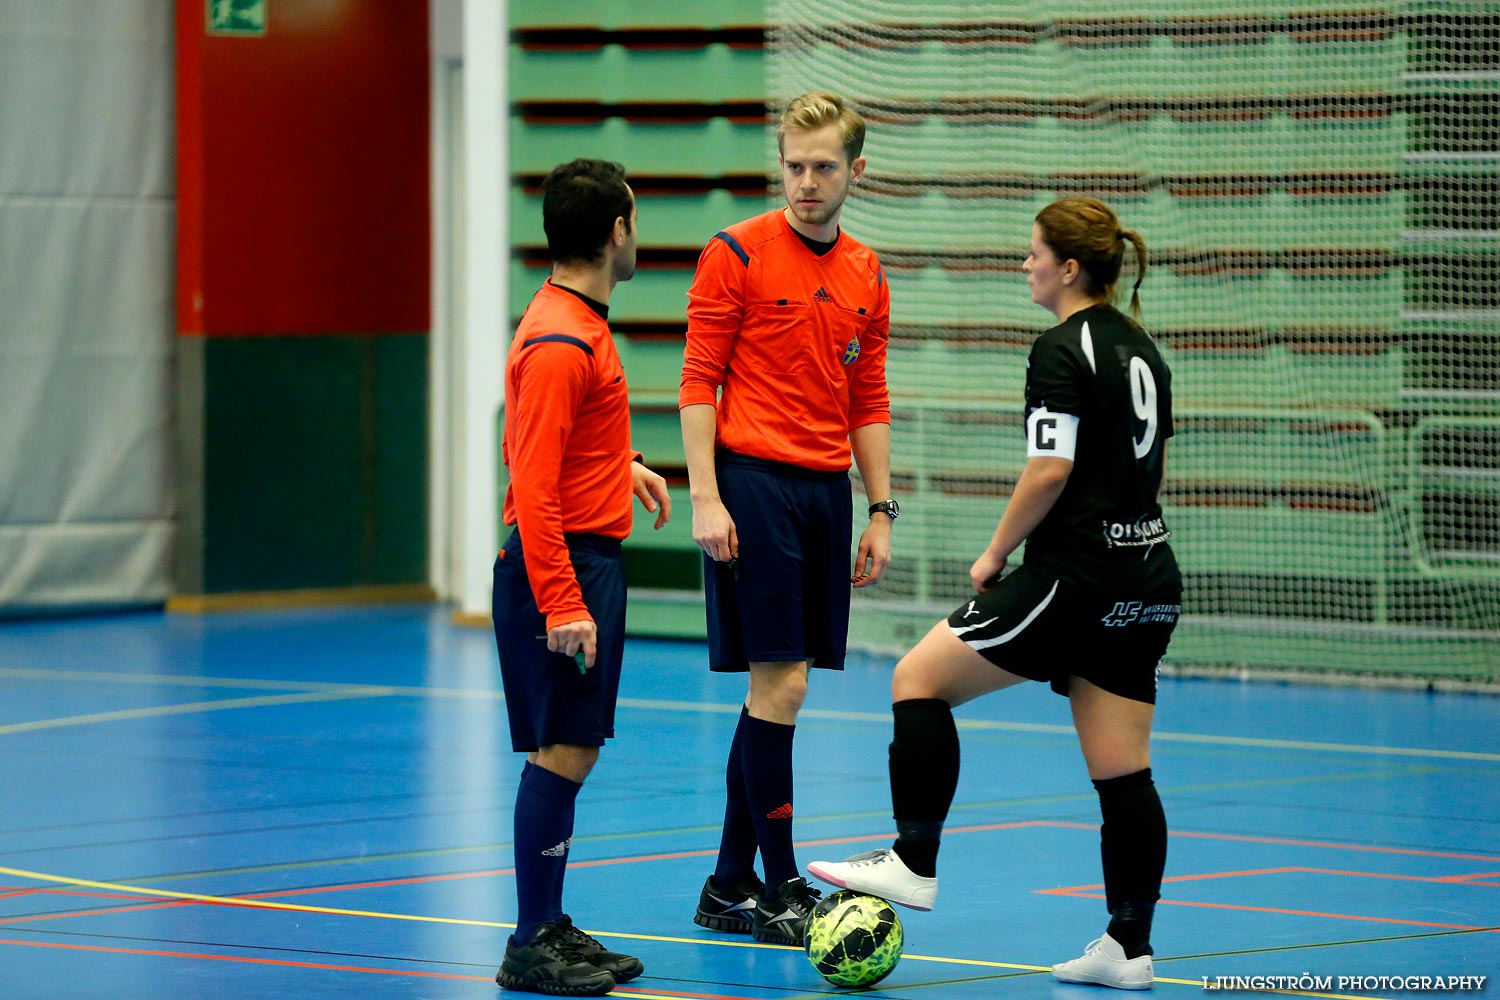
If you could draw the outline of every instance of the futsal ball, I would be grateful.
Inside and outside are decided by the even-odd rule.
[[[884,899],[842,889],[821,900],[809,915],[804,932],[804,946],[812,966],[827,980],[837,986],[860,987],[873,985],[887,976],[896,966],[902,953],[903,933],[901,922],[892,905]]]

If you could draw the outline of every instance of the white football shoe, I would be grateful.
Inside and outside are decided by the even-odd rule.
[[[808,872],[823,881],[842,888],[869,894],[917,910],[928,911],[933,909],[937,895],[938,878],[915,875],[892,849],[881,849],[852,856],[842,862],[813,862],[807,866]]]
[[[1154,980],[1152,956],[1148,954],[1127,960],[1122,946],[1107,934],[1088,944],[1082,957],[1052,966],[1052,973],[1055,979],[1064,982],[1102,985],[1115,988],[1140,990],[1153,988]]]

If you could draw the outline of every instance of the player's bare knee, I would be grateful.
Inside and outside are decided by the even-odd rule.
[[[943,693],[939,690],[940,686],[930,671],[924,668],[922,659],[909,653],[898,662],[892,677],[892,702],[920,699],[943,698]]]
[[[806,673],[790,673],[767,692],[765,700],[779,715],[795,717],[800,710],[805,700],[808,688]]]
[[[1124,742],[1087,739],[1084,733],[1080,733],[1080,742],[1090,780],[1106,780],[1138,772],[1150,767],[1149,744],[1138,745],[1135,741]]]
[[[536,764],[571,781],[582,783],[587,777],[598,759],[601,748],[594,746],[555,744],[542,747],[536,754]]]
[[[805,700],[808,687],[808,669],[804,663],[752,663],[751,668],[750,697],[748,701],[751,716],[788,725],[794,722]]]

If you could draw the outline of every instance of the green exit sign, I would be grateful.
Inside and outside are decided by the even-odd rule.
[[[259,36],[266,34],[267,0],[206,0],[206,31],[212,35]]]

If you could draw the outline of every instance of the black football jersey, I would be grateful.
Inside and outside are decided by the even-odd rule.
[[[1173,434],[1170,373],[1153,340],[1133,321],[1111,305],[1096,305],[1078,312],[1040,336],[1030,351],[1025,389],[1029,456],[1054,454],[1074,461],[1073,471],[1060,497],[1026,542],[1025,561],[1038,572],[1091,587],[1166,585],[1179,578],[1158,496],[1163,474],[1164,443]]]

